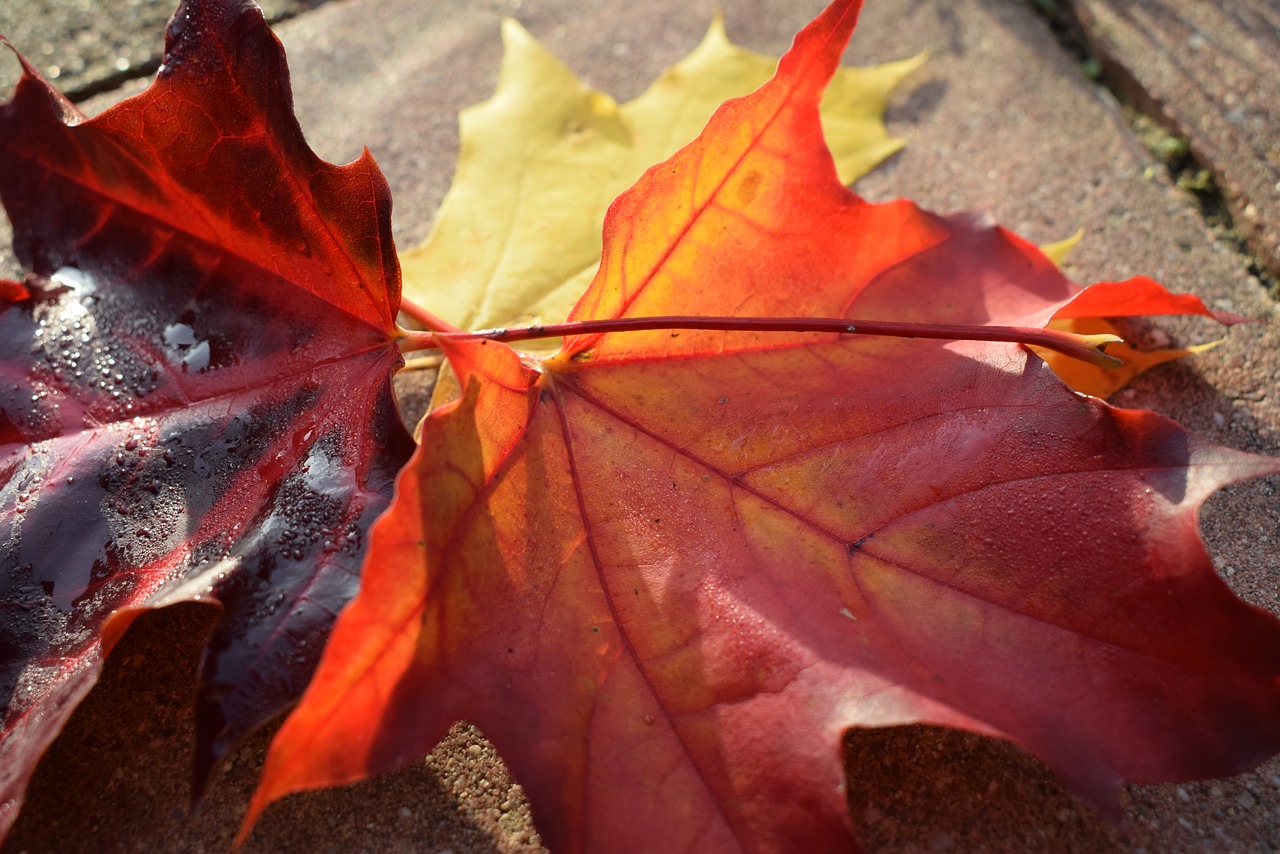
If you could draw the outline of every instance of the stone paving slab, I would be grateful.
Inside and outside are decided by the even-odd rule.
[[[933,59],[906,83],[889,114],[891,132],[908,140],[908,148],[858,186],[870,198],[911,197],[939,211],[982,208],[1033,240],[1046,243],[1085,227],[1087,236],[1067,270],[1082,281],[1149,273],[1214,305],[1270,321],[1234,330],[1229,343],[1193,363],[1159,369],[1117,401],[1159,409],[1219,443],[1280,454],[1279,311],[1229,246],[1217,241],[1190,199],[1170,184],[1106,93],[1089,82],[1036,15],[1015,0],[870,0],[848,60],[867,63],[933,50]],[[625,99],[697,43],[712,12],[713,0],[600,1],[589,5],[563,0],[424,3],[419,0],[343,0],[279,25],[289,55],[300,120],[315,148],[329,160],[350,160],[367,143],[387,174],[396,198],[395,231],[403,247],[420,240],[447,185],[456,151],[456,110],[489,95],[499,60],[498,19],[511,13],[594,84]],[[852,734],[846,741],[852,815],[871,850],[1118,851],[1251,851],[1280,848],[1280,760],[1228,780],[1170,786],[1131,786],[1122,795],[1126,823],[1115,828],[1063,790],[1041,764],[1003,743],[957,733],[895,729]],[[185,784],[191,747],[189,701],[199,638],[209,619],[192,605],[140,619],[108,663],[106,675],[43,764],[5,851],[226,850],[261,764],[269,733],[256,735],[220,770],[202,810],[185,817]],[[538,847],[527,813],[492,754],[469,731],[459,730],[429,761],[352,788],[292,797],[269,811],[246,851],[524,851]],[[1280,480],[1273,478],[1230,490],[1206,505],[1203,526],[1217,565],[1241,597],[1280,613]],[[820,4],[817,0],[736,0],[722,3],[731,37],[755,49],[779,53]],[[1211,332],[1188,320],[1138,332],[1151,340],[1203,341]]]
[[[1202,0],[1071,0],[1087,41],[1110,85],[1138,108],[1187,141],[1194,156],[1210,170],[1229,207],[1238,232],[1272,276],[1280,276],[1280,4],[1273,0],[1230,0],[1221,3]]]

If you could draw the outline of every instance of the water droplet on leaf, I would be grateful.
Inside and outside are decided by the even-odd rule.
[[[210,349],[208,341],[203,341],[191,348],[189,352],[184,356],[182,361],[185,370],[191,373],[197,373],[207,368],[210,362]]]
[[[185,323],[174,323],[166,327],[163,333],[163,340],[166,345],[185,348],[194,345],[197,340],[193,328]]]

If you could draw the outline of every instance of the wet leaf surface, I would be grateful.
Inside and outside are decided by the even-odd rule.
[[[255,7],[246,2],[186,4],[170,25],[165,68],[149,91],[87,121],[28,68],[13,101],[0,107],[0,149],[7,165],[0,177],[0,193],[14,225],[16,253],[29,271],[30,300],[0,303],[0,682],[5,711],[0,736],[0,799],[9,825],[36,760],[100,672],[102,658],[139,610],[189,600],[213,600],[224,609],[205,650],[198,701],[197,783],[237,738],[296,699],[310,676],[331,622],[356,589],[367,528],[388,502],[392,478],[412,446],[397,417],[389,379],[401,360],[393,341],[399,279],[389,229],[389,192],[369,157],[342,168],[319,161],[306,146],[292,114],[283,53]]]

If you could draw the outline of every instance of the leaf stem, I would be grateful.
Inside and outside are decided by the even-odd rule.
[[[1103,368],[1114,368],[1121,364],[1120,360],[1105,354],[1102,347],[1123,340],[1113,335],[1084,335],[1049,329],[1024,327],[930,324],[859,320],[843,318],[774,317],[654,316],[650,317],[602,319],[516,327],[487,329],[470,332],[443,330],[431,332],[405,332],[400,343],[401,351],[432,349],[439,347],[439,340],[487,340],[510,342],[580,335],[652,330],[699,330],[747,332],[804,332],[869,335],[908,338],[1005,342],[1042,347]]]
[[[459,328],[451,324],[408,299],[402,297],[400,302],[399,311],[427,330],[452,333],[461,332]]]

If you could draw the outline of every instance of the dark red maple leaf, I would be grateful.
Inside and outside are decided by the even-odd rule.
[[[13,100],[0,107],[0,194],[13,222],[17,256],[32,272],[26,288],[7,286],[0,302],[0,803],[0,833],[12,821],[35,763],[100,672],[102,659],[139,610],[186,600],[214,601],[224,609],[206,648],[199,678],[197,788],[214,759],[245,732],[296,699],[310,677],[329,625],[356,590],[366,529],[388,502],[391,480],[413,445],[398,417],[388,378],[401,362],[394,340],[400,278],[390,231],[389,188],[368,154],[344,167],[324,163],[307,147],[294,117],[284,54],[252,2],[190,2],[181,7],[168,27],[164,65],[149,90],[87,121],[27,64]]]

